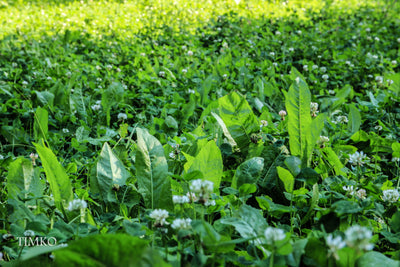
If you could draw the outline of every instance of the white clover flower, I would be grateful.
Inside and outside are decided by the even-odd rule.
[[[374,127],[377,131],[380,131],[384,128],[380,125],[378,125]]]
[[[337,120],[331,121],[335,124],[339,124],[337,123],[341,124],[348,123],[348,118],[345,116],[339,116],[335,119]]]
[[[145,57],[146,55],[146,54],[142,52],[141,54],[140,52],[140,56]]]
[[[118,72],[121,72],[121,69],[119,67],[115,70]]]
[[[164,71],[160,71],[158,75],[161,77],[165,77],[165,72]]]
[[[107,67],[106,68],[109,70],[110,70],[114,67],[113,66],[109,64],[105,66]]]
[[[351,65],[351,62],[350,61],[346,61],[345,64],[350,65]]]
[[[275,67],[279,66],[278,65],[278,63],[274,62],[271,64]]]
[[[312,68],[314,70],[318,69],[319,68],[318,65],[313,65]]]
[[[319,107],[318,103],[314,102],[311,102],[310,104],[310,108],[311,112],[318,112],[318,107]]]
[[[199,196],[201,201],[204,203],[209,199],[210,195],[213,191],[213,182],[205,180],[197,179],[198,180],[193,180],[190,186],[190,190],[194,193]]]
[[[300,82],[300,77],[296,77],[296,78],[295,80],[298,85]]]
[[[366,190],[364,189],[359,189],[359,190],[355,192],[355,196],[359,198],[360,199],[365,199],[367,196]]]
[[[372,250],[374,246],[374,245],[369,243],[369,242],[372,237],[372,231],[368,230],[366,227],[362,227],[358,225],[354,225],[349,228],[345,231],[345,240],[346,244],[350,247],[355,248],[358,250]]]
[[[275,35],[279,36],[280,34],[281,36],[281,32],[277,31],[276,30]]]
[[[175,219],[171,225],[172,228],[178,230],[186,230],[191,229],[191,221],[193,221],[189,218],[183,219],[178,219],[180,218],[176,219]]]
[[[336,238],[333,238],[332,234],[328,234],[330,235],[326,236],[326,244],[328,247],[328,257],[331,256],[333,256],[336,260],[340,260],[339,259],[338,251],[344,247],[346,246],[346,242],[344,242],[341,236],[337,236]]]
[[[4,158],[4,156],[0,154],[0,160],[3,160]]]
[[[357,165],[360,166],[364,164],[364,160],[367,159],[367,155],[362,152],[363,151],[359,152],[357,151],[353,154],[349,155],[349,163],[350,163],[355,166]]]
[[[63,128],[62,131],[64,133],[69,133],[69,130],[67,128]]]
[[[189,197],[185,195],[184,196],[174,195],[173,196],[173,203],[176,204],[182,204],[189,203],[190,201]]]
[[[366,28],[366,32],[370,32],[372,30],[370,28]]]
[[[71,212],[75,210],[87,209],[87,202],[84,200],[79,199],[75,199],[71,201],[70,200],[67,210]]]
[[[379,58],[378,55],[372,55],[373,60],[374,59],[378,59]]]
[[[372,41],[372,37],[371,36],[367,36],[366,38],[368,41]]]
[[[189,194],[189,192],[185,195],[188,197],[189,201],[190,202],[194,202],[198,201],[198,198],[195,193],[191,192]]]
[[[358,188],[354,188],[354,186],[350,185],[352,186],[344,186],[342,187],[344,191],[348,192],[350,195],[354,195],[357,189]]]
[[[264,233],[266,240],[266,244],[272,245],[279,241],[283,240],[286,236],[284,230],[277,228],[272,227],[268,227],[265,231]]]
[[[298,29],[297,34],[301,35],[303,33],[301,32],[303,31],[299,30]]]
[[[323,74],[324,73],[327,71],[327,68],[325,67],[321,67],[320,70]]]
[[[333,90],[329,90],[328,93],[332,95],[336,94],[335,93],[335,91]]]
[[[215,206],[216,204],[215,200],[208,200],[203,204],[206,206]]]
[[[127,118],[127,114],[123,113],[119,113],[117,116],[118,120],[126,120]]]
[[[400,43],[400,38],[399,39],[398,37],[397,42]]]
[[[268,126],[268,121],[265,120],[261,120],[260,123],[261,123],[260,128]]]
[[[395,82],[393,80],[386,80],[386,81],[388,84],[389,87],[391,85]]]
[[[303,69],[304,71],[308,71],[308,65],[303,65]]]
[[[393,157],[391,161],[394,162],[400,162],[400,158],[398,157]]]
[[[376,82],[380,84],[382,84],[384,79],[382,76],[376,76],[375,79]]]
[[[375,37],[374,40],[378,42],[381,40],[377,37]]]
[[[156,209],[152,211],[149,216],[156,221],[155,222],[154,224],[157,226],[163,226],[164,224],[168,225],[170,223],[166,222],[166,218],[170,217],[169,216],[169,214],[167,210],[160,209]]]
[[[391,63],[393,65],[397,65],[398,63],[396,60],[392,60]]]
[[[227,79],[228,75],[227,74],[223,74],[223,78],[226,79]]]
[[[98,70],[101,70],[101,67],[97,65],[95,68]]]
[[[327,74],[323,74],[325,75],[322,75],[322,79],[326,81],[330,78],[329,77]]]
[[[186,69],[182,69],[182,73],[185,74],[189,71]]]
[[[187,53],[188,56],[193,56],[193,51],[189,50]]]
[[[374,220],[380,224],[385,224],[385,222],[382,218],[378,217],[375,217]]]
[[[176,157],[175,151],[174,153],[173,151],[169,153],[169,157],[172,159],[175,159]]]
[[[93,105],[92,104],[91,108],[93,111],[97,111],[101,109],[101,105],[97,104]]]
[[[285,117],[287,114],[285,110],[281,110],[280,112],[279,110],[279,115],[283,121],[284,119],[285,121]]]
[[[291,46],[288,50],[289,52],[293,52],[294,50],[293,46],[292,48]]]
[[[325,136],[320,136],[319,141],[318,139],[317,143],[320,147],[324,147],[326,145],[324,144],[330,141],[329,137]]]
[[[24,236],[29,237],[34,237],[35,236],[35,232],[31,230],[28,230],[24,231]]]
[[[28,82],[26,81],[22,81],[22,85],[24,85],[24,86],[28,85]]]
[[[101,103],[101,100],[97,100],[95,103],[98,105],[102,104]]]
[[[392,203],[396,203],[399,199],[399,191],[396,189],[387,189],[389,190],[385,190],[384,189],[382,198],[385,202]]]

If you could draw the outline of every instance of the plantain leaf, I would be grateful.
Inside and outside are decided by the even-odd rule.
[[[171,185],[168,175],[168,167],[166,159],[164,155],[164,150],[160,142],[153,136],[149,134],[147,130],[139,128],[137,128],[137,147],[136,160],[135,164],[139,190],[144,198],[145,206],[152,209],[161,208],[169,210],[173,209]]]
[[[297,77],[294,82],[290,87],[287,95],[285,105],[287,110],[288,116],[288,125],[289,141],[290,151],[293,156],[298,156],[302,160],[303,166],[307,165],[308,154],[309,148],[307,148],[307,139],[309,138],[310,132],[311,123],[312,123],[310,112],[311,95],[307,85],[301,77]]]
[[[295,179],[291,173],[287,170],[279,166],[277,168],[278,175],[281,181],[283,182],[286,192],[291,193],[292,193],[294,189],[294,185]]]
[[[113,153],[111,148],[108,143],[104,143],[102,150],[98,159],[96,176],[97,180],[98,189],[102,198],[104,202],[118,202],[113,191],[113,187],[120,186],[124,186],[129,175],[123,164]]]
[[[331,166],[332,166],[334,170],[336,175],[346,175],[344,171],[341,170],[345,167],[344,166],[336,154],[332,149],[331,147],[326,147],[322,149],[322,151],[326,156],[326,158]]]
[[[232,183],[232,188],[238,189],[237,188],[246,183],[251,184],[256,184],[258,180],[259,179],[264,167],[264,159],[260,157],[254,157],[242,163],[237,169],[233,178]]]
[[[359,111],[355,106],[354,104],[350,104],[349,106],[350,108],[349,117],[348,130],[350,133],[354,133],[358,131],[361,125],[361,115]]]
[[[18,196],[22,193],[25,198],[28,197],[28,192],[36,196],[42,196],[43,188],[40,182],[39,178],[38,173],[35,173],[32,163],[30,160],[21,157],[9,164],[9,171],[8,171],[6,187],[8,192],[8,199],[13,199],[18,200]]]
[[[43,140],[47,140],[46,137],[47,137],[48,129],[48,114],[47,110],[40,107],[39,106],[36,110],[35,114],[34,127],[34,133],[35,139],[37,142],[42,138]]]
[[[189,158],[188,162],[184,166],[185,172],[189,173],[193,171],[199,171],[203,173],[203,177],[207,180],[214,182],[214,190],[219,192],[219,187],[223,173],[223,165],[221,152],[217,145],[216,145],[214,140],[210,140],[206,145],[202,147],[199,153],[193,158]]]
[[[41,144],[34,143],[34,147],[35,146],[40,158],[46,174],[47,179],[49,183],[51,191],[52,191],[56,207],[61,211],[64,211],[64,205],[67,205],[69,201],[73,200],[73,195],[71,183],[69,178],[64,168],[58,161],[51,149],[45,147],[43,140]]]

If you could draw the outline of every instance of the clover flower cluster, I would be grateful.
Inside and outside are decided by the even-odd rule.
[[[213,182],[205,180],[197,179],[198,180],[193,180],[190,186],[190,190],[197,196],[199,197],[199,201],[203,203],[208,203],[210,196],[213,191]]]
[[[350,163],[354,166],[362,166],[365,162],[366,158],[367,160],[367,155],[362,152],[363,151],[359,152],[358,151],[353,154],[349,155],[349,163]]]
[[[286,236],[284,230],[277,228],[272,227],[268,227],[265,231],[264,233],[266,240],[266,244],[270,245],[274,245],[275,243],[284,239],[285,239]]]
[[[338,236],[334,238],[332,234],[328,234],[330,235],[326,236],[326,244],[328,247],[328,257],[333,256],[336,260],[340,260],[339,259],[338,251],[346,246],[346,242],[343,240],[341,236]]]
[[[384,189],[382,198],[385,202],[392,203],[396,203],[399,199],[400,195],[398,190],[396,189],[387,189],[389,190],[385,190]]]
[[[193,221],[189,218],[183,219],[178,218],[173,221],[171,225],[172,228],[178,230],[186,230],[191,229],[191,221]]]
[[[363,250],[367,251],[373,249],[374,245],[370,243],[370,239],[372,238],[372,231],[368,230],[366,227],[358,226],[360,225],[355,225],[348,228],[345,232],[345,241],[347,245],[348,246],[356,249],[357,250]]]
[[[75,199],[71,201],[70,200],[67,210],[71,212],[71,211],[85,209],[87,208],[87,202],[83,200],[79,199]]]
[[[97,111],[101,109],[101,100],[97,100],[95,104],[91,106],[91,108],[93,111]]]
[[[329,137],[324,136],[320,136],[319,141],[318,139],[317,144],[322,148],[324,148],[326,143],[330,141]]]
[[[169,217],[169,214],[167,210],[160,209],[156,209],[152,211],[149,216],[153,219],[155,220],[154,225],[157,226],[163,226],[164,224],[166,225],[170,224],[165,219]]]
[[[186,196],[173,195],[173,203],[176,204],[183,204],[188,203],[190,202],[190,198],[189,197],[185,195]]]
[[[343,124],[348,123],[348,119],[347,116],[341,115],[342,116],[337,116],[335,120],[331,121],[335,124]]]
[[[318,112],[318,107],[319,107],[318,103],[315,102],[311,102],[310,105],[311,116],[314,117],[316,117],[319,111]]]

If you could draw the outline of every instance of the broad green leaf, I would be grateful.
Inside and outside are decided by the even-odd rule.
[[[205,146],[201,148],[200,152],[193,159],[189,159],[187,163],[183,166],[187,174],[193,171],[198,171],[202,172],[205,180],[208,180],[214,183],[214,189],[216,192],[219,191],[219,187],[223,173],[223,166],[222,157],[220,149],[216,145],[214,140],[210,140]]]
[[[216,101],[211,103],[203,113],[202,118],[211,114],[211,111],[218,115],[223,121],[232,137],[235,141],[237,143],[238,147],[242,153],[247,154],[248,148],[251,141],[250,138],[251,134],[257,132],[259,129],[259,125],[257,117],[253,113],[252,109],[246,99],[241,95],[235,92],[233,92],[221,98]]]
[[[254,157],[244,162],[237,168],[234,176],[232,182],[232,187],[236,189],[241,187],[240,186],[246,183],[251,184],[256,184],[258,180],[259,179],[264,167],[264,159],[260,157]]]
[[[291,157],[286,158],[284,162],[286,166],[295,177],[301,172],[301,160],[297,157],[293,156],[289,156]]]
[[[36,110],[34,118],[35,118],[34,123],[34,132],[35,140],[38,142],[40,139],[47,140],[48,126],[48,114],[47,110],[40,107],[39,106]]]
[[[375,251],[370,251],[361,256],[356,262],[356,266],[359,267],[374,267],[378,266],[393,267],[399,267],[400,265],[400,261],[391,259],[379,252]]]
[[[47,179],[49,183],[54,199],[56,206],[60,211],[64,211],[64,205],[68,205],[68,202],[73,200],[73,195],[71,183],[69,178],[66,172],[63,167],[58,161],[52,150],[46,147],[42,141],[42,144],[33,143],[35,147],[40,158],[46,174]]]
[[[286,151],[287,151],[286,147],[281,145],[282,146],[272,145],[266,146],[261,154],[264,159],[264,170],[262,174],[262,178],[259,181],[259,185],[265,188],[271,189],[277,187],[278,183],[278,176],[276,166],[283,166],[284,162],[287,157]]]
[[[153,136],[149,134],[147,130],[141,128],[137,128],[137,149],[135,166],[136,168],[136,174],[139,190],[143,197],[145,202],[145,206],[152,209],[159,208],[170,210],[173,209],[171,185],[168,175],[168,167],[166,159],[164,155],[164,150],[160,142]]]
[[[124,95],[124,89],[121,83],[119,82],[113,82],[102,92],[101,104],[106,115],[107,126],[110,126],[111,114],[110,116],[111,108],[112,106],[119,103],[123,101]]]
[[[332,204],[332,208],[335,208],[335,212],[340,216],[344,214],[352,214],[357,213],[363,210],[363,208],[359,206],[356,202],[344,200],[340,200]]]
[[[219,115],[213,112],[211,112],[212,116],[216,119],[222,130],[225,136],[228,140],[229,143],[233,148],[237,146],[237,144],[236,142],[231,135],[224,122],[219,116]]]
[[[308,135],[307,144],[307,166],[311,166],[312,154],[314,149],[318,140],[319,140],[322,130],[324,126],[324,123],[326,119],[326,114],[321,114],[311,121],[311,126],[310,131]]]
[[[27,198],[29,193],[33,194],[33,196],[41,196],[43,191],[43,187],[39,179],[38,173],[35,173],[32,163],[30,160],[19,157],[9,165],[6,187],[8,192],[8,199],[12,199],[19,200],[18,196],[24,191],[24,197]]]
[[[400,233],[400,212],[399,210],[395,212],[390,220],[390,222],[389,223],[392,229],[395,233]]]
[[[400,143],[396,142],[395,142],[393,143],[392,144],[392,149],[393,151],[392,156],[395,157],[400,157]]]
[[[385,76],[385,80],[392,80],[393,82],[389,87],[388,89],[392,91],[398,95],[400,92],[400,73],[396,73],[398,74],[392,74],[386,77]]]
[[[292,174],[287,170],[279,166],[277,168],[278,175],[281,181],[283,182],[286,192],[291,193],[293,192],[294,188],[294,184],[295,180]]]
[[[86,123],[87,121],[87,116],[86,105],[85,100],[83,96],[82,90],[79,86],[75,88],[74,87],[73,93],[72,91],[69,98],[70,106],[70,110],[71,114],[75,114],[76,113],[81,118],[85,120]]]
[[[307,157],[311,148],[307,148],[307,139],[310,139],[310,130],[312,122],[310,112],[311,95],[307,85],[301,77],[297,77],[294,82],[290,87],[287,96],[285,104],[288,115],[288,125],[289,141],[290,151],[292,155],[297,156],[302,160],[303,166],[307,164]]]
[[[238,212],[235,215],[235,217],[226,217],[220,220],[220,223],[234,226],[236,231],[244,238],[255,238],[252,242],[253,243],[258,246],[260,246],[265,242],[260,238],[256,238],[256,237],[265,235],[263,234],[268,225],[263,215],[261,210],[252,207],[245,204],[240,207]],[[259,248],[263,249],[262,247]]]
[[[48,91],[35,91],[37,98],[41,105],[46,106],[48,106],[51,110],[53,107],[53,103],[55,98],[54,94]]]
[[[129,175],[123,164],[113,153],[111,148],[108,143],[104,143],[103,147],[97,162],[97,170],[96,175],[98,187],[101,196],[104,202],[117,202],[113,188],[117,186],[124,186]]]
[[[354,133],[358,131],[360,127],[361,123],[361,116],[360,111],[356,108],[354,104],[350,104],[349,106],[350,110],[348,118],[349,119],[348,126],[348,130],[350,133]]]
[[[322,149],[322,153],[324,153],[325,157],[334,170],[336,175],[345,175],[345,172],[341,170],[345,167],[344,166],[336,154],[332,149],[331,147],[326,147]]]
[[[305,254],[302,256],[313,260],[315,262],[312,266],[328,266],[327,249],[324,241],[320,240],[315,237],[310,237],[305,247]]]

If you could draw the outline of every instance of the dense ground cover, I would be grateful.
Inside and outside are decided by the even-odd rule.
[[[224,1],[50,1],[4,1],[0,2],[0,183],[0,254],[4,264],[9,260],[14,265],[95,266],[392,266],[400,265],[399,161],[400,41],[399,4],[395,1]]]

